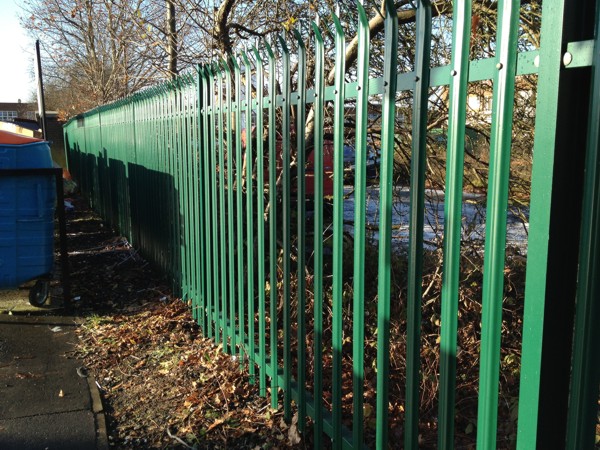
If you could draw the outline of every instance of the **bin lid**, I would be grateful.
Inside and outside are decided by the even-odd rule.
[[[43,141],[43,139],[39,139],[18,134],[2,130],[0,130],[0,144],[6,144],[15,145],[26,144]]]

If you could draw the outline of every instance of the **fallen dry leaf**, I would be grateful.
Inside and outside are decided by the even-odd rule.
[[[292,418],[291,423],[288,429],[288,440],[292,445],[296,445],[301,443],[302,439],[298,431],[297,425],[298,419],[298,413],[295,413]]]

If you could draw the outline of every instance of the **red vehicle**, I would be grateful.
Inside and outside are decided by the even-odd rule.
[[[329,140],[325,140],[323,146],[323,196],[326,198],[333,197],[333,177],[334,155],[334,148],[333,141]],[[314,152],[311,152],[308,156],[306,171],[306,194],[308,198],[314,196]]]
[[[333,168],[334,148],[333,141],[329,140],[324,140],[323,151],[323,196],[326,198],[333,198]],[[305,172],[306,176],[306,195],[308,200],[314,196],[314,151],[308,154]],[[282,143],[279,139],[276,146],[277,154],[277,166],[278,176],[282,168]],[[242,145],[245,149],[246,143],[246,130],[242,129]],[[265,175],[268,170],[268,163],[265,157]],[[255,129],[253,129],[253,138],[255,135]],[[294,134],[291,138],[294,139]]]

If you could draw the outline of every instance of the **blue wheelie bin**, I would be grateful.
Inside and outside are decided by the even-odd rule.
[[[36,173],[27,169],[43,169],[52,168],[52,160],[48,142],[38,139],[27,137],[0,130],[0,171],[5,170],[4,174],[0,173],[0,289],[15,288],[30,280],[38,279],[30,294],[30,303],[39,305],[43,304],[48,296],[49,284],[49,274],[53,271],[54,259],[54,216],[56,201],[56,185],[52,176]]]

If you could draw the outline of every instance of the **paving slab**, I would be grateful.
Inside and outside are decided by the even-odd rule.
[[[102,405],[94,381],[87,376],[85,370],[81,370],[81,361],[73,357],[74,343],[78,340],[75,331],[82,321],[74,317],[53,315],[52,311],[27,306],[17,298],[24,295],[22,291],[14,291],[12,295],[3,295],[0,302],[0,338],[0,449],[30,450],[93,449],[103,450],[107,448],[105,422]]]
[[[96,449],[95,417],[91,411],[74,411],[54,414],[45,414],[29,417],[0,420],[0,448],[5,449],[73,450]]]

